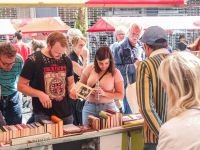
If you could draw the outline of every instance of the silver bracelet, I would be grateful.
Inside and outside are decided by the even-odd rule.
[[[87,62],[83,62],[82,64],[87,64]]]

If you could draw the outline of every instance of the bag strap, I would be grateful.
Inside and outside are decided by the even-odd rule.
[[[38,70],[39,72],[42,65],[42,52],[41,51],[37,51],[34,53],[36,56],[36,65],[34,75],[33,84],[34,88],[37,88],[37,82]],[[64,60],[66,65],[66,69],[68,69],[67,66],[67,62],[64,55],[62,55],[62,57]]]
[[[99,79],[99,82],[103,77],[108,71],[109,70],[107,70]],[[94,88],[96,84],[97,83],[95,83],[92,88]]]
[[[127,85],[131,84],[129,83],[128,74],[128,66],[131,64],[128,64],[126,68],[126,72],[127,84]]]
[[[39,72],[42,65],[42,52],[41,51],[37,51],[34,53],[36,56],[36,65],[34,75],[33,84],[34,88],[37,88],[37,82],[38,70]]]

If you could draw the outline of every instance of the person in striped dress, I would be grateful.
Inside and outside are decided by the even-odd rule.
[[[160,128],[162,124],[166,122],[166,94],[160,80],[157,75],[157,71],[161,62],[168,56],[169,52],[167,49],[168,45],[168,37],[164,29],[160,27],[156,26],[151,26],[145,31],[142,38],[142,42],[144,43],[145,53],[148,58],[139,63],[137,68],[136,75],[136,81],[137,95],[140,111],[144,119],[143,131],[144,145],[143,150],[155,150],[158,143],[158,137]]]
[[[18,78],[21,72],[24,63],[21,55],[17,53],[17,49],[11,44],[5,42],[0,44],[0,94],[0,109],[5,119],[7,125],[11,125],[20,124],[22,123],[22,113],[21,106],[19,100],[19,94],[17,90],[17,86]]]

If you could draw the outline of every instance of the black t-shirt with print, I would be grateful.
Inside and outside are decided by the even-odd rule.
[[[82,62],[78,57],[75,52],[72,51],[69,55],[69,56],[71,59],[73,61],[77,63],[82,67],[83,67],[83,63]],[[79,82],[79,77],[75,72],[74,74],[74,78],[75,84],[78,80]]]
[[[38,113],[43,112],[47,115],[49,116],[54,115],[61,118],[67,117],[71,115],[71,107],[67,90],[66,89],[67,84],[66,79],[66,77],[69,77],[73,75],[73,68],[72,63],[69,57],[65,55],[65,59],[67,63],[66,64],[62,56],[59,60],[57,60],[48,57],[43,54],[42,55],[42,64],[40,68],[41,69],[37,71],[37,89],[44,92],[45,93],[51,98],[52,102],[52,108],[48,109],[43,107],[42,103],[40,102],[39,98],[35,97],[34,96],[32,100],[33,108],[33,112],[37,114]],[[36,55],[33,54],[29,56],[25,63],[21,73],[20,76],[31,81],[33,81],[35,69],[36,67]]]

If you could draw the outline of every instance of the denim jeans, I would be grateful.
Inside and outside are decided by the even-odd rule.
[[[45,114],[41,112],[42,113],[34,114],[34,121],[37,122],[41,119],[51,120],[51,117],[46,115]],[[68,124],[72,124],[73,122],[73,117],[71,114],[70,116],[63,118],[59,118],[63,120],[63,124],[65,125]]]
[[[2,114],[4,117],[7,125],[12,125],[21,124],[22,122],[22,113],[21,106],[19,102],[19,94],[17,91],[16,93],[12,95],[12,97],[7,98],[9,99],[1,99],[0,102],[0,109],[2,113]]]
[[[132,112],[127,100],[126,95],[126,90],[124,90],[125,94],[124,95],[123,103],[124,107],[124,114],[132,114]]]
[[[156,148],[158,144],[159,143],[144,143],[144,147],[143,150],[156,150]]]
[[[86,124],[87,126],[87,116],[90,115],[97,116],[97,117],[99,116],[99,112],[103,111],[107,111],[105,110],[108,109],[115,110],[116,111],[115,103],[114,102],[108,103],[95,103],[86,101],[84,106],[83,109],[82,114],[82,118],[83,124]]]

